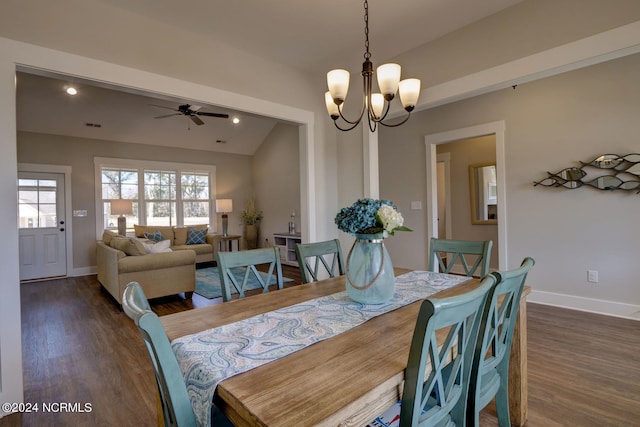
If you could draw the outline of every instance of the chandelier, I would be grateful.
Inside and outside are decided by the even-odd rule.
[[[420,90],[420,79],[407,79],[400,81],[401,68],[399,64],[391,63],[382,65],[377,68],[377,79],[380,93],[372,93],[372,85],[373,65],[370,60],[371,54],[369,50],[368,5],[368,0],[364,1],[365,42],[365,51],[362,69],[363,85],[363,100],[359,117],[355,120],[349,120],[343,114],[343,107],[349,86],[350,72],[344,69],[336,69],[327,73],[327,82],[329,90],[325,94],[325,101],[328,113],[334,122],[335,126],[342,131],[348,131],[354,129],[361,121],[366,111],[369,128],[374,133],[378,124],[390,127],[395,127],[405,123],[416,106]],[[395,96],[398,91],[403,108],[407,113],[406,117],[399,122],[392,124],[383,122],[389,112],[391,102]],[[341,127],[337,119],[342,119],[347,126]]]

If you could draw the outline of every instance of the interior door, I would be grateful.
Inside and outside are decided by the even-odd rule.
[[[29,280],[66,275],[66,228],[64,194],[64,174],[56,173],[19,172],[18,179],[18,209],[20,280]]]

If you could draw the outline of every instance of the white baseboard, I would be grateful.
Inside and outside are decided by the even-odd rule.
[[[635,305],[594,299],[555,293],[532,290],[531,294],[527,298],[528,302],[560,307],[576,310],[595,313],[634,320],[640,320],[640,305]]]
[[[95,266],[91,266],[93,267],[75,268],[68,272],[67,276],[70,277],[77,277],[82,276],[93,275],[97,274],[97,267]]]

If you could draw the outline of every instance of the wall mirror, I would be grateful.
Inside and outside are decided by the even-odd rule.
[[[469,165],[470,202],[471,212],[471,223],[480,225],[485,224],[497,224],[497,190],[496,167],[494,162],[489,163],[477,163]]]

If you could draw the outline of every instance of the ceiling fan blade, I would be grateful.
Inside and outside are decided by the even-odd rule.
[[[196,112],[195,114],[202,116],[216,117],[221,118],[229,118],[229,115],[227,114],[218,113],[202,112]]]
[[[182,115],[182,113],[172,113],[174,114],[169,114],[155,117],[156,119],[169,117],[178,115]]]
[[[165,106],[152,104],[148,104],[148,105],[161,108],[169,109],[173,111],[179,111],[174,108],[169,107]]]
[[[188,108],[190,111],[195,112],[202,108],[202,106],[192,105],[191,104]]]
[[[190,117],[193,122],[197,124],[195,125],[203,125],[204,123],[200,118],[194,115],[191,115]]]

